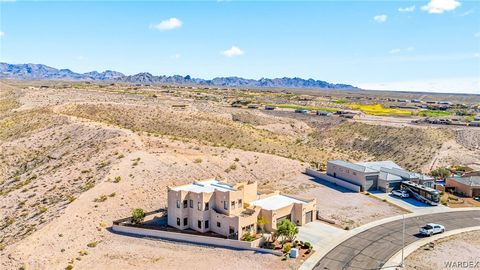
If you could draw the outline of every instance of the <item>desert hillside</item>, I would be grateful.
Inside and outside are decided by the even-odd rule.
[[[0,264],[2,269],[62,269],[72,263],[76,269],[113,269],[139,267],[165,268],[207,268],[211,265],[218,265],[220,269],[243,269],[246,265],[255,269],[290,268],[289,263],[280,262],[275,256],[215,249],[216,256],[208,256],[208,261],[202,258],[211,253],[211,248],[183,245],[179,248],[169,242],[145,240],[116,235],[107,230],[113,220],[128,216],[133,208],[152,210],[165,206],[167,186],[187,183],[196,180],[215,177],[230,182],[258,180],[260,192],[278,190],[297,195],[313,194],[318,184],[305,177],[298,177],[308,165],[321,166],[329,159],[362,160],[390,159],[409,169],[428,172],[433,167],[462,163],[474,167],[480,165],[478,130],[369,124],[354,120],[303,115],[281,110],[272,111],[232,108],[231,100],[245,98],[245,90],[199,90],[186,87],[135,87],[128,85],[52,83],[42,88],[37,83],[5,81],[0,84]],[[298,96],[272,93],[266,94],[260,91],[254,98],[283,103]],[[384,205],[385,215],[398,213]],[[178,254],[171,256],[173,248]]]

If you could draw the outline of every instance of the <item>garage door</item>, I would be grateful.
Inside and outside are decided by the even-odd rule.
[[[366,179],[365,191],[377,190],[377,186],[378,178],[376,176],[367,176]]]
[[[368,191],[376,190],[377,188],[377,180],[367,180],[366,183],[365,190]]]
[[[306,223],[312,222],[313,218],[313,211],[310,211],[306,213]]]

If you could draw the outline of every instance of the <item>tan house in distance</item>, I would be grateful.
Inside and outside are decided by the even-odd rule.
[[[239,239],[247,232],[255,233],[257,229],[257,220],[259,216],[266,218],[268,223],[265,227],[266,231],[271,232],[276,230],[276,224],[283,219],[288,219],[300,226],[314,220],[316,216],[316,199],[306,200],[283,195],[278,192],[262,195],[257,195],[257,182],[243,182],[232,185],[213,179],[202,181],[196,181],[191,184],[174,187],[168,187],[168,225],[182,230],[191,229],[200,232],[213,232],[234,239]]]
[[[451,189],[453,189],[455,193],[465,196],[469,197],[473,197],[480,196],[480,176],[469,176],[465,177],[451,177],[446,179],[445,187]]]

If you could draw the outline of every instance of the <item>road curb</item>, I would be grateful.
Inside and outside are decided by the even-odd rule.
[[[329,252],[337,246],[351,237],[355,236],[355,235],[377,226],[390,222],[403,219],[403,217],[408,218],[426,215],[432,214],[433,213],[407,213],[409,214],[395,216],[386,218],[368,223],[359,227],[353,229],[347,232],[339,237],[334,241],[325,245],[321,248],[317,250],[300,266],[298,270],[309,270],[313,269],[318,262]],[[446,208],[445,211],[440,211],[433,214],[444,213],[452,212],[471,211],[480,211],[480,207],[469,207],[467,208]]]
[[[476,227],[471,227],[453,230],[451,231],[447,231],[441,234],[433,235],[434,236],[424,238],[413,243],[405,247],[404,252],[404,258],[405,258],[412,253],[421,247],[431,242],[444,238],[454,235],[462,233],[480,230],[480,226],[474,226]],[[401,263],[402,252],[399,251],[387,261],[381,269],[389,269],[393,268],[398,269],[404,269],[398,265],[402,264]]]

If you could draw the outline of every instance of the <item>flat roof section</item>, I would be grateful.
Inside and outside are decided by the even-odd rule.
[[[173,187],[172,190],[177,191],[188,191],[198,193],[207,192],[205,193],[210,193],[215,191],[216,190],[222,191],[224,192],[229,191],[233,191],[237,190],[235,189],[230,185],[221,182],[215,179],[211,179],[209,180],[201,181],[197,181],[191,184],[181,186]]]
[[[252,205],[261,207],[262,209],[271,210],[276,210],[287,206],[294,203],[305,203],[307,202],[287,196],[279,194],[275,195],[274,195],[258,200],[254,201],[250,203]]]

